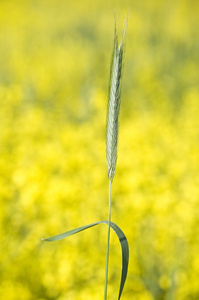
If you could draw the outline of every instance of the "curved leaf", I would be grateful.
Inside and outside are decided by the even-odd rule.
[[[123,232],[115,223],[111,222],[110,221],[110,225],[116,234],[119,240],[121,246],[122,258],[122,268],[121,275],[120,288],[119,292],[118,299],[119,300],[122,294],[122,293],[126,279],[128,270],[129,254],[129,248],[127,239]],[[98,222],[97,222],[80,227],[66,232],[49,238],[43,239],[43,241],[51,241],[49,242],[60,240],[72,235],[89,228],[97,225],[101,223],[107,224],[108,226],[108,221],[100,221]]]

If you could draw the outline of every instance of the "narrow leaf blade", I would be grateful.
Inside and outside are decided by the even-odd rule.
[[[121,276],[120,287],[119,291],[118,300],[121,298],[122,293],[126,279],[128,270],[129,256],[129,248],[127,239],[125,235],[118,225],[110,221],[110,225],[116,234],[119,240],[121,248],[122,256],[122,265]],[[97,225],[103,223],[108,225],[108,221],[100,221],[98,222],[97,222],[80,227],[66,232],[49,238],[43,239],[43,241],[51,241],[49,242],[60,240],[87,229]]]
[[[60,240],[70,236],[86,229],[94,226],[98,224],[100,222],[95,222],[97,223],[94,223],[84,226],[74,229],[58,235],[43,239],[41,240],[45,241],[49,241],[50,242]]]

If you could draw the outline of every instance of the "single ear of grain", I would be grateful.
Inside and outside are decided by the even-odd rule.
[[[116,169],[117,153],[118,131],[119,121],[119,115],[121,95],[121,85],[122,67],[123,53],[125,34],[127,25],[127,21],[123,32],[122,41],[118,47],[118,38],[116,28],[115,29],[114,46],[113,51],[111,68],[110,73],[109,98],[107,112],[107,129],[106,150],[106,154],[109,180],[112,181],[115,174]]]

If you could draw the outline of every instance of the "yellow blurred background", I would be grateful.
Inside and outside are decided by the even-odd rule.
[[[113,187],[112,221],[118,224],[125,233],[129,241],[130,253],[129,271],[122,299],[127,300],[199,300],[199,74],[199,40],[198,36],[199,20],[199,2],[194,0],[115,1],[19,0],[0,0],[0,223],[0,299],[11,300],[66,300],[102,300],[103,296],[107,227],[102,225],[55,243],[41,243],[41,238],[57,234],[89,223],[108,219],[108,184],[105,153],[105,132],[109,71],[113,40],[115,10],[120,34],[129,10],[129,18],[125,58],[120,125],[118,162]],[[111,236],[108,300],[117,299],[119,287],[121,263],[120,246],[114,232]]]

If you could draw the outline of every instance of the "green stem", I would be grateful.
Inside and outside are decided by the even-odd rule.
[[[107,293],[108,277],[108,268],[109,256],[109,252],[110,236],[110,230],[111,214],[111,192],[112,180],[110,180],[109,183],[109,205],[108,222],[108,227],[107,242],[106,259],[105,277],[105,281],[104,294],[104,300],[108,299],[107,298]]]

